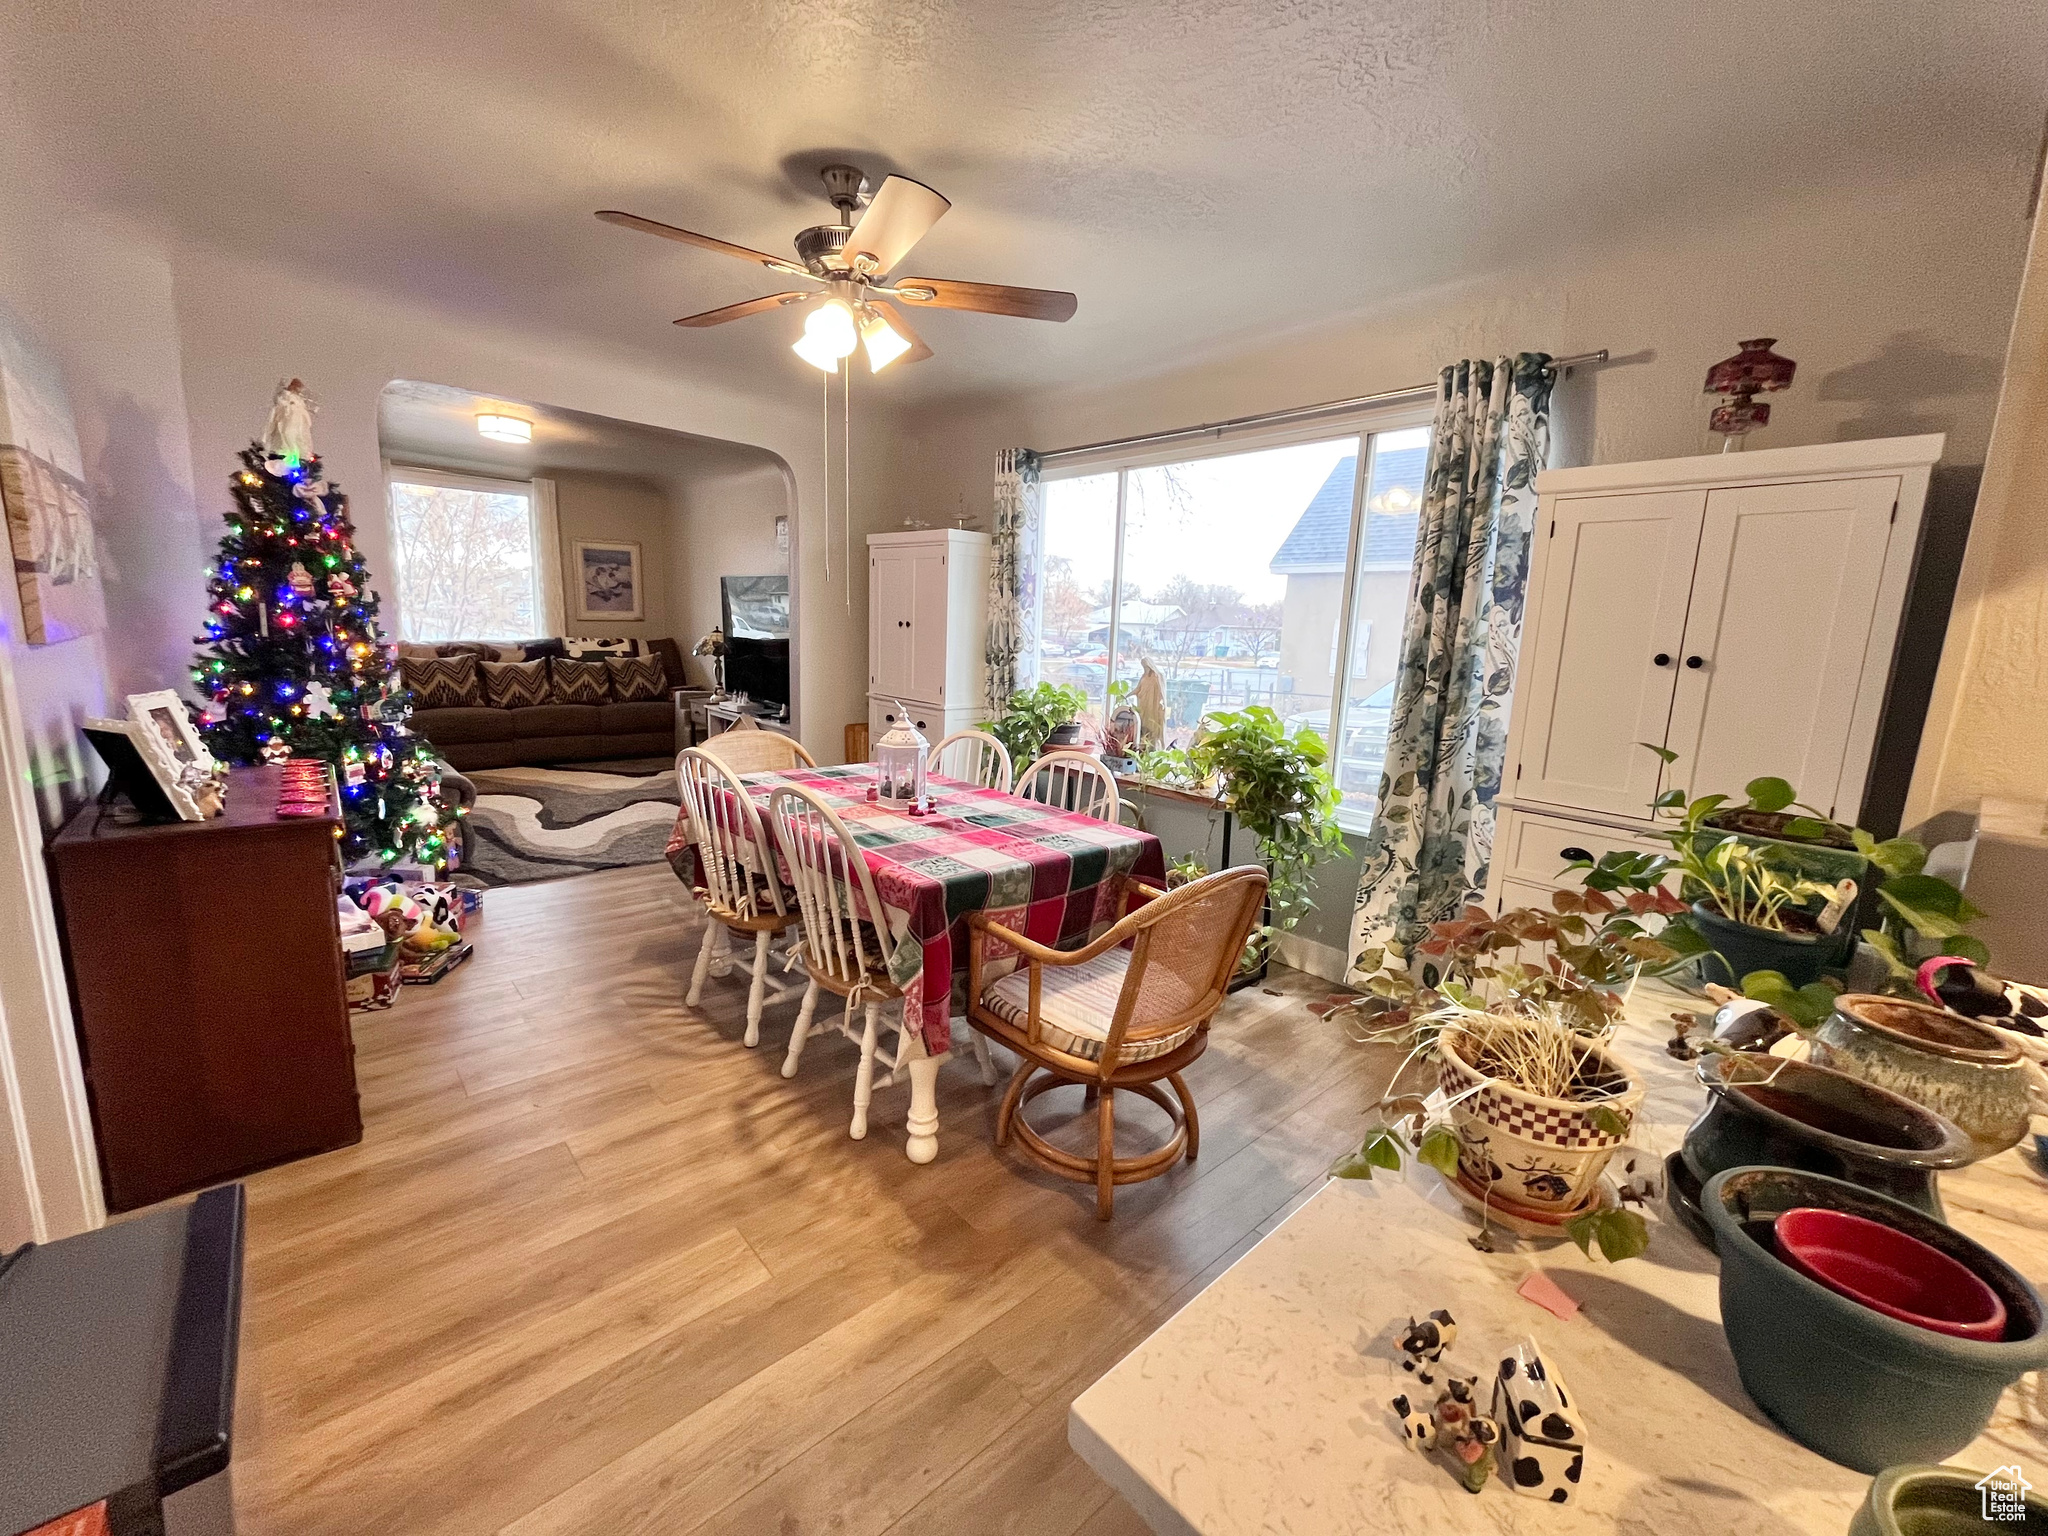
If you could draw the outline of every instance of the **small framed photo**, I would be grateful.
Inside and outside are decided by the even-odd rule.
[[[179,765],[195,765],[211,773],[216,764],[193,723],[187,706],[173,689],[128,696],[126,700],[130,720],[156,736]]]
[[[126,796],[146,821],[204,821],[207,815],[185,778],[186,766],[156,729],[133,720],[89,717],[83,723],[84,734],[107,763],[113,789]]]
[[[600,620],[639,621],[645,619],[641,564],[641,546],[638,542],[609,540],[574,540],[573,547],[574,618],[585,621]]]

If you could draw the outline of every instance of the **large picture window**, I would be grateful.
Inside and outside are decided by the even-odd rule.
[[[1343,430],[1165,462],[1096,463],[1047,471],[1042,542],[1039,678],[1079,686],[1089,696],[1089,724],[1099,727],[1111,680],[1139,681],[1148,664],[1162,676],[1168,745],[1185,745],[1205,715],[1263,703],[1292,725],[1314,728],[1331,746],[1346,830],[1370,828],[1385,754],[1392,687],[1412,581],[1412,560],[1430,436],[1429,426],[1412,412]]]
[[[533,489],[529,483],[483,479],[393,465],[387,480],[401,638],[411,641],[510,640],[533,637],[544,625]]]

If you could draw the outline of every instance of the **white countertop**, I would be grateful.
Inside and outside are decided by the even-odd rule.
[[[1499,1252],[1484,1255],[1469,1245],[1478,1221],[1420,1166],[1404,1174],[1330,1183],[1072,1404],[1070,1443],[1159,1533],[1387,1533],[1564,1533],[1622,1530],[1657,1536],[1780,1536],[1793,1531],[1842,1536],[1870,1480],[1808,1451],[1771,1424],[1743,1390],[1719,1322],[1716,1260],[1673,1219],[1653,1210],[1649,1252],[1615,1266],[1583,1257],[1572,1244],[1524,1244],[1495,1231]],[[1586,1424],[1587,1468],[1576,1502],[1558,1507],[1516,1493],[1495,1475],[1477,1497],[1465,1491],[1443,1461],[1408,1449],[1388,1401],[1398,1393],[1433,1400],[1400,1365],[1397,1341],[1407,1321],[1441,1306],[1452,1311],[1460,1333],[1445,1363],[1485,1377],[1521,1337],[1532,1337],[1570,1383]],[[2012,1151],[1940,1181],[1950,1219],[2041,1285],[2048,1272],[2048,1185]],[[1620,1047],[1650,1082],[1639,1140],[1672,1151],[1704,1098],[1690,1067],[1663,1054],[1668,1010],[1687,1001],[1660,988],[1640,988]],[[2007,1393],[1983,1437],[1951,1460],[1987,1469],[2015,1460],[2048,1480],[2048,1384],[2032,1376]],[[1538,1265],[1584,1307],[1564,1322],[1515,1293]]]

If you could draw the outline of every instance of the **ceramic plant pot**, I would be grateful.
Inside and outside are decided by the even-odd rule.
[[[1620,1060],[1589,1039],[1582,1044],[1593,1079],[1615,1086],[1611,1096],[1584,1102],[1541,1097],[1484,1073],[1467,1058],[1478,1042],[1468,1030],[1447,1029],[1438,1056],[1439,1084],[1452,1103],[1449,1116],[1460,1143],[1460,1176],[1472,1190],[1497,1195],[1512,1206],[1540,1217],[1577,1213],[1596,1197],[1598,1180],[1615,1150],[1623,1144],[1645,1089]],[[1594,1124],[1589,1112],[1596,1102],[1617,1113],[1625,1132],[1616,1136]],[[1500,1027],[1529,1027],[1514,1020],[1496,1019]]]
[[[1965,1165],[1978,1155],[1971,1139],[1953,1123],[1905,1097],[1831,1069],[1763,1054],[1704,1055],[1696,1069],[1709,1094],[1705,1108],[1685,1136],[1682,1155],[1695,1180],[1702,1182],[1731,1166],[1771,1165],[1827,1174],[1897,1198],[1937,1218],[1945,1216],[1935,1190],[1935,1173]]]
[[[2002,1301],[1987,1283],[1959,1261],[1889,1225],[1842,1211],[1810,1208],[1786,1212],[1777,1219],[1774,1231],[1777,1251],[1787,1263],[1831,1289],[1885,1315],[1946,1336],[1991,1341],[2004,1339],[2009,1321]]]
[[[1800,1443],[1843,1465],[1868,1473],[1904,1463],[1937,1461],[1970,1443],[1989,1420],[2006,1385],[2048,1363],[2048,1336],[2040,1297],[2029,1283],[1988,1249],[1912,1207],[1840,1180],[1781,1168],[1750,1167],[1723,1171],[1707,1182],[1702,1199],[1721,1262],[1719,1289],[1723,1326],[1746,1390],[1766,1413]],[[1952,1337],[1883,1315],[1807,1277],[1777,1256],[1775,1218],[1802,1206],[1844,1211],[1900,1230],[1963,1264],[1995,1292],[2008,1313],[2004,1339],[1986,1342]]]
[[[1908,1465],[1889,1468],[1876,1476],[1850,1527],[1850,1536],[1980,1536],[2002,1527],[2019,1531],[2048,1526],[2048,1501],[2030,1492],[2018,1496],[2026,1520],[2005,1527],[2003,1521],[1987,1523],[1983,1515],[1988,1504],[1985,1472],[1950,1466]],[[2019,1492],[2015,1489],[2003,1496],[2009,1499]]]
[[[1826,972],[1846,965],[1854,949],[1855,933],[1846,926],[1833,935],[1800,935],[1758,928],[1729,920],[1707,900],[1692,904],[1690,921],[1715,952],[1700,956],[1698,963],[1703,981],[1739,989],[1740,978],[1757,970],[1780,971],[1796,988],[1818,979]]]
[[[1980,1024],[1923,1004],[1868,994],[1842,994],[1832,1015],[1815,1032],[1813,1054],[1818,1062],[1915,1101],[1954,1122],[1972,1138],[1978,1157],[1990,1156],[2018,1143],[2028,1131],[2029,1102],[2026,1064],[2019,1050]]]

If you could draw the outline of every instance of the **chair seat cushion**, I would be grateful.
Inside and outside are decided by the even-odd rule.
[[[1040,1015],[1043,1043],[1069,1054],[1089,1060],[1100,1060],[1131,956],[1128,950],[1112,948],[1090,960],[1074,966],[1047,965],[1041,968]],[[981,997],[984,1008],[1023,1034],[1029,1030],[1029,971],[1022,967],[988,986]],[[1198,1022],[1165,1036],[1123,1043],[1121,1061],[1140,1061],[1170,1053],[1196,1034]]]

